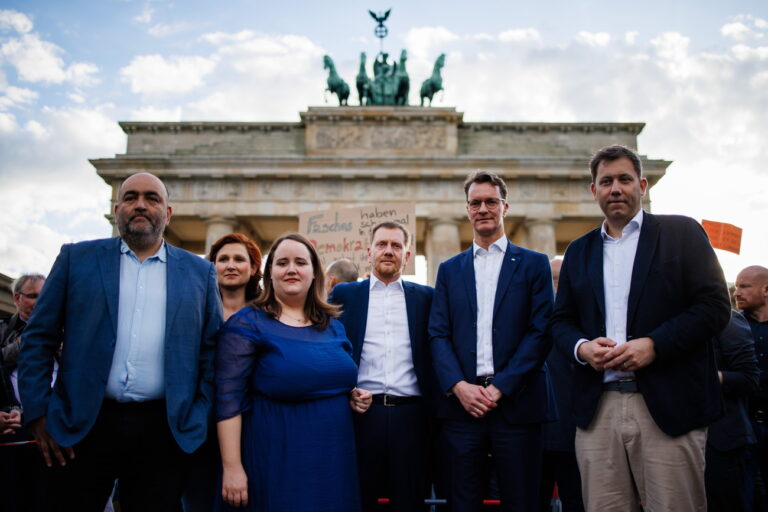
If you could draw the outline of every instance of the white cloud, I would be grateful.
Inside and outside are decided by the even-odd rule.
[[[0,134],[7,135],[14,132],[18,130],[18,124],[14,115],[10,113],[0,112]]]
[[[29,133],[37,140],[41,141],[47,139],[49,135],[48,130],[40,123],[34,120],[30,120],[25,124],[24,129]]]
[[[418,58],[432,56],[432,57],[441,52],[436,51],[436,47],[458,40],[459,36],[444,27],[416,27],[409,30],[405,36],[405,46],[411,55]]]
[[[96,85],[100,81],[92,75],[99,73],[99,68],[91,63],[79,62],[71,65],[67,68],[66,73],[67,79],[75,85],[80,86],[89,86]]]
[[[3,95],[0,98],[0,111],[4,111],[11,108],[34,103],[38,97],[38,93],[29,89],[12,86],[9,86],[2,90]]]
[[[754,22],[755,27],[760,28],[768,28],[768,22],[764,19],[760,18],[756,18],[755,17]]]
[[[130,115],[130,120],[143,121],[180,121],[182,117],[182,108],[178,106],[171,108],[160,108],[152,106],[147,106],[133,110]]]
[[[159,38],[177,34],[187,29],[187,24],[181,23],[165,24],[167,23],[159,23],[152,26],[148,29],[148,33],[154,37],[158,37]]]
[[[147,24],[151,23],[155,10],[149,6],[145,5],[142,10],[140,14],[134,17],[133,20],[140,23]]]
[[[62,56],[65,52],[58,46],[50,42],[40,39],[38,34],[32,33],[9,39],[0,48],[0,53],[16,70],[20,80],[29,82],[60,83],[68,81],[80,86],[93,85],[98,81],[91,76],[99,70],[95,65],[78,61],[65,68],[65,62]]]
[[[596,33],[585,31],[580,31],[576,37],[576,41],[591,47],[604,47],[608,45],[611,39],[610,33],[604,32],[596,32]]]
[[[686,59],[690,42],[690,38],[684,36],[675,32],[666,32],[651,40],[651,44],[660,58],[664,60],[675,61],[682,61]]]
[[[24,14],[13,10],[0,10],[0,30],[11,29],[19,33],[27,33],[31,31],[33,27],[33,24],[30,18]]]
[[[723,25],[720,30],[722,36],[741,41],[743,41],[749,38],[753,33],[751,29],[748,26],[741,22],[734,22]]]
[[[633,45],[636,43],[639,32],[637,31],[627,31],[624,35],[624,40],[627,45]]]
[[[70,93],[66,96],[73,102],[79,104],[81,104],[85,102],[85,98],[82,94],[76,93]]]
[[[130,83],[132,92],[151,95],[173,94],[187,92],[202,86],[204,77],[213,71],[216,66],[216,59],[197,56],[178,56],[167,59],[161,55],[155,54],[135,57],[128,66],[121,69],[120,73],[123,80]]]
[[[734,57],[740,61],[762,61],[768,59],[768,47],[752,47],[742,44],[732,46],[731,50]]]
[[[510,29],[499,34],[498,39],[503,42],[541,42],[541,34],[534,28],[526,28],[522,29]]]

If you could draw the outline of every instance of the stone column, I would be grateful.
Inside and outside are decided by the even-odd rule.
[[[527,248],[546,254],[551,260],[556,254],[556,236],[555,234],[556,220],[552,218],[536,218],[526,220],[525,225],[528,232],[527,241]]]
[[[206,224],[206,231],[205,254],[207,255],[211,247],[218,239],[227,234],[235,232],[236,222],[234,218],[216,215],[204,219]]]
[[[459,253],[461,249],[459,230],[459,222],[451,218],[438,218],[429,220],[427,236],[425,245],[427,262],[428,285],[434,286],[436,280],[438,267],[440,263]]]

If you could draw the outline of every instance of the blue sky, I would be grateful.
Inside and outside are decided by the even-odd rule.
[[[111,235],[105,216],[109,203],[109,190],[86,160],[125,152],[125,136],[116,124],[120,120],[298,120],[298,110],[325,103],[322,54],[332,54],[343,77],[353,82],[360,50],[373,55],[379,49],[367,11],[393,8],[386,47],[393,55],[407,47],[412,82],[424,79],[438,53],[446,52],[445,87],[436,104],[457,107],[467,120],[542,121],[642,121],[648,123],[638,142],[641,154],[675,161],[652,193],[654,211],[730,222],[745,228],[742,256],[717,251],[730,280],[746,264],[768,264],[768,201],[768,143],[768,8],[765,2],[676,1],[616,2],[600,1],[525,2],[510,1],[380,2],[140,1],[114,0],[50,2],[4,0],[0,6],[0,203],[6,207],[0,230],[0,272],[47,271],[62,243]]]

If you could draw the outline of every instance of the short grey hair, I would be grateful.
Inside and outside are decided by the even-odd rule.
[[[39,273],[28,273],[22,275],[13,281],[12,286],[12,293],[15,295],[21,292],[26,283],[30,281],[34,282],[41,281],[45,281],[46,277]]]
[[[339,282],[353,282],[357,281],[359,274],[358,266],[351,260],[347,258],[341,258],[331,263],[326,270],[326,274],[329,276],[335,276]]]

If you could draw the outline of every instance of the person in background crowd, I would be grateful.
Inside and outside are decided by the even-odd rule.
[[[389,496],[391,511],[411,511],[424,510],[423,499],[428,496],[430,436],[430,419],[436,384],[429,354],[427,326],[433,291],[430,287],[404,281],[401,275],[410,256],[411,235],[406,228],[394,222],[384,222],[372,227],[368,256],[373,276],[368,280],[340,284],[333,288],[328,301],[342,307],[341,321],[352,344],[353,359],[359,366],[357,386],[373,393],[373,403],[367,412],[355,417],[355,434],[363,511],[378,511],[377,498]]]
[[[450,469],[449,508],[453,511],[474,511],[481,506],[490,452],[496,469],[502,510],[532,511],[538,508],[542,450],[541,423],[558,418],[545,362],[552,345],[546,331],[553,300],[551,272],[546,255],[512,245],[505,236],[504,219],[508,209],[506,184],[498,175],[479,170],[468,177],[464,186],[468,216],[473,230],[474,242],[470,249],[444,262],[439,266],[429,324],[431,350],[439,384],[438,411],[448,451],[446,455]]]
[[[247,303],[257,298],[261,291],[261,252],[255,242],[243,234],[231,233],[222,237],[212,244],[208,258],[215,266],[219,290],[222,300],[224,321],[228,320],[233,314],[245,307]],[[190,475],[182,500],[184,512],[210,512],[215,502],[217,491],[217,477],[219,473],[220,456],[215,424],[209,426],[209,435],[202,447],[196,452],[191,466]]]
[[[356,264],[351,259],[345,258],[340,258],[327,266],[326,273],[327,282],[326,283],[327,290],[326,291],[328,296],[332,290],[338,283],[357,282],[359,275],[359,270]]]
[[[759,372],[752,335],[746,320],[739,312],[732,311],[730,321],[722,333],[716,337],[714,345],[719,379],[721,384],[725,407],[723,416],[709,426],[707,435],[705,481],[707,494],[707,511],[712,512],[741,512],[749,509],[743,490],[745,478],[747,445],[755,442],[753,433],[747,414],[747,397],[759,388]]]
[[[32,433],[26,428],[22,427],[22,409],[14,384],[21,341],[21,335],[32,313],[46,278],[41,274],[23,274],[14,281],[11,288],[16,311],[6,323],[0,323],[0,509],[8,512],[37,511],[49,510],[50,505],[47,501],[47,477],[42,457],[34,444]]]
[[[355,388],[357,369],[351,355],[351,345],[336,317],[338,308],[325,302],[324,274],[316,251],[309,241],[299,234],[287,234],[277,239],[270,249],[265,266],[264,291],[257,300],[231,317],[219,336],[216,360],[216,402],[219,438],[223,469],[220,509],[243,507],[253,511],[278,511],[353,512],[359,510],[359,492],[356,467],[352,410],[362,413],[370,406],[371,393]]]
[[[19,388],[27,422],[49,467],[55,463],[63,466],[54,492],[59,510],[101,511],[118,479],[121,508],[125,512],[178,510],[191,455],[206,439],[212,400],[215,335],[221,325],[221,305],[213,264],[163,241],[163,233],[172,213],[164,183],[150,173],[137,173],[127,178],[119,188],[114,211],[120,237],[63,245],[24,333],[20,359]],[[60,371],[52,392],[50,385],[54,356],[62,344]]]
[[[597,152],[590,162],[592,193],[606,217],[601,227],[572,242],[565,253],[551,325],[554,341],[574,365],[573,406],[577,428],[575,446],[581,476],[584,504],[588,511],[637,511],[641,500],[644,511],[701,511],[707,507],[704,480],[706,427],[721,415],[722,401],[711,340],[723,330],[730,317],[730,305],[723,274],[704,230],[695,220],[686,217],[651,215],[640,208],[647,186],[638,155],[629,149],[615,144]]]
[[[0,347],[6,370],[9,375],[15,370],[18,364],[18,360],[21,343],[21,334],[28,322],[46,278],[41,274],[24,274],[15,280],[12,285],[13,301],[17,311],[6,323],[0,324]]]
[[[221,294],[225,321],[248,303],[257,298],[261,291],[261,268],[262,254],[255,242],[243,234],[233,233],[224,236],[215,242],[211,247],[208,257],[209,261],[213,262],[216,269],[219,289]]]
[[[768,511],[768,500],[766,496],[766,481],[768,477],[768,268],[756,265],[745,268],[737,275],[734,296],[738,308],[741,309],[750,326],[753,336],[760,374],[759,389],[749,400],[749,413],[756,439],[756,445],[747,449],[748,464],[747,487],[750,492],[754,490],[753,511]]]
[[[580,476],[575,454],[574,442],[576,428],[571,410],[573,401],[572,392],[572,384],[573,372],[576,362],[563,356],[562,352],[553,348],[546,360],[552,382],[560,420],[543,424],[543,452],[540,507],[541,512],[549,512],[555,484],[556,484],[563,512],[583,512]],[[563,259],[554,258],[550,262],[554,289],[557,293],[560,270]]]

